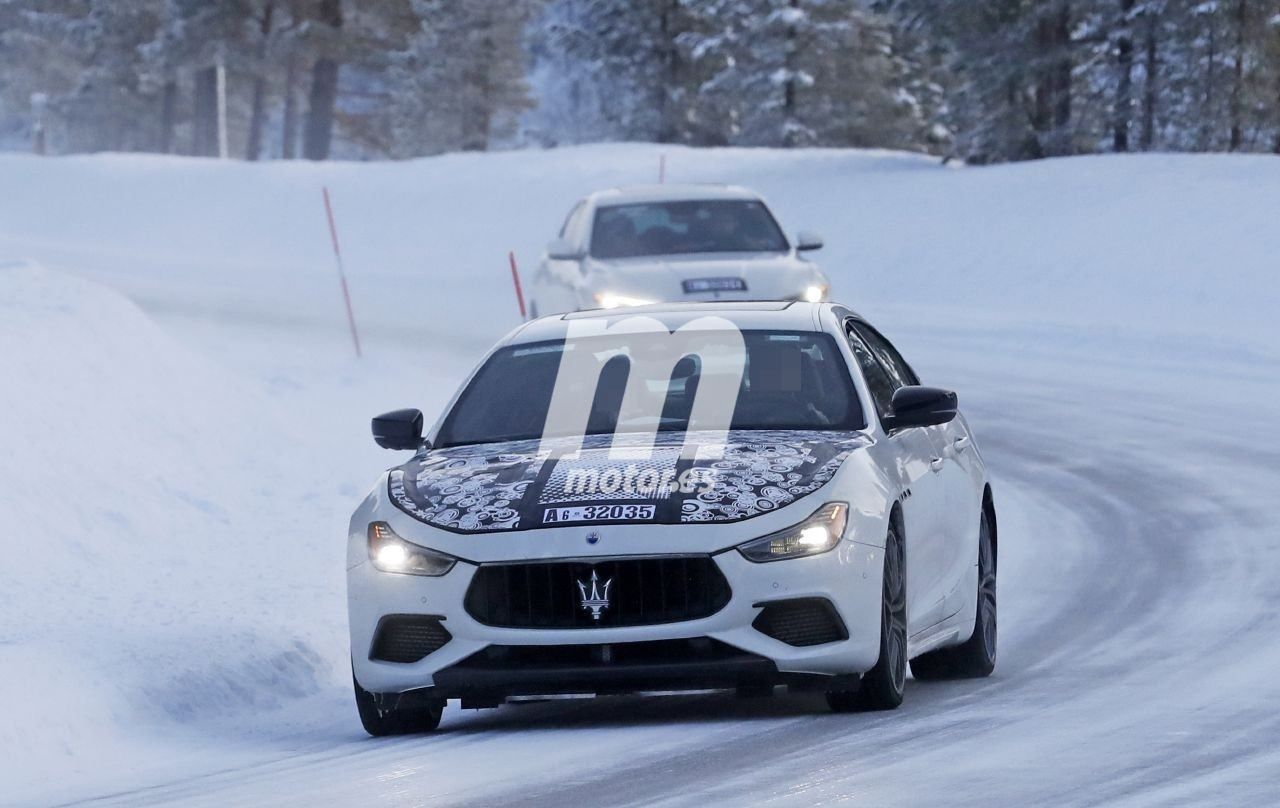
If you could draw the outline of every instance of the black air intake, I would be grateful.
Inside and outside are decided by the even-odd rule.
[[[370,659],[390,662],[405,663],[417,662],[440,648],[453,638],[443,626],[439,617],[416,615],[389,615],[381,620],[377,629],[370,654]]]
[[[786,644],[799,647],[816,645],[848,639],[847,629],[831,602],[824,598],[802,598],[757,604],[764,607],[752,624],[755,629]]]

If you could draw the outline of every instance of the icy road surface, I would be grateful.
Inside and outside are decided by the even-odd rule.
[[[0,804],[387,805],[708,805],[1269,804],[1280,785],[1280,445],[1273,432],[1280,410],[1279,164],[1270,158],[1099,158],[961,171],[903,155],[825,151],[672,151],[667,168],[676,179],[736,180],[772,199],[788,231],[814,226],[828,238],[820,259],[841,298],[893,336],[928,383],[957,389],[994,475],[1000,520],[1000,662],[990,680],[909,685],[905,705],[893,713],[834,716],[810,695],[743,701],[717,694],[555,701],[465,713],[451,706],[435,735],[371,740],[360,729],[349,692],[342,565],[346,516],[391,459],[366,436],[371,413],[416,404],[433,416],[471,364],[515,322],[504,260],[513,247],[527,267],[577,195],[596,187],[650,179],[659,148],[620,146],[495,155],[455,155],[398,165],[251,165],[125,156],[47,160],[0,157],[0,421],[8,425],[0,475],[0,544],[17,565],[0,594]],[[332,188],[367,359],[351,360],[318,199],[322,182]]]
[[[1275,797],[1280,770],[1279,583],[1274,491],[1280,490],[1280,451],[1258,439],[1257,413],[1231,406],[1274,383],[1256,368],[1228,366],[1190,386],[1180,365],[1158,374],[1116,361],[1101,371],[1089,356],[1040,364],[1037,378],[964,366],[962,356],[983,352],[951,335],[932,367],[953,366],[998,481],[1001,511],[1000,660],[996,674],[985,682],[911,683],[902,709],[884,714],[828,715],[820,697],[788,696],[746,701],[723,695],[636,697],[515,705],[478,713],[449,709],[438,735],[375,741],[361,737],[346,700],[336,699],[330,722],[253,765],[116,795],[106,804],[227,804],[498,805],[811,805],[844,802],[863,805],[1012,804],[1264,804]],[[1237,394],[1219,400],[1225,386]]]

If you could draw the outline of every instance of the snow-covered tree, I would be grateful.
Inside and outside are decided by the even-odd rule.
[[[412,155],[455,149],[482,150],[515,132],[519,114],[532,104],[525,79],[524,30],[532,8],[528,3],[509,0],[413,0],[413,7],[420,22],[404,51],[395,55],[389,75],[395,106],[392,124],[396,154]]]

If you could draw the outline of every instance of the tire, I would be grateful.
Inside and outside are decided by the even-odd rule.
[[[914,678],[922,680],[934,680],[987,677],[992,673],[996,664],[997,636],[996,561],[990,534],[989,518],[984,511],[981,521],[979,543],[977,611],[973,635],[964,644],[927,653],[911,661],[911,668]]]
[[[862,676],[856,689],[831,691],[827,693],[828,705],[833,712],[850,712],[856,710],[891,710],[900,706],[903,700],[907,662],[905,559],[904,547],[896,522],[891,522],[886,540],[882,592],[882,605],[879,658],[875,666]]]
[[[433,699],[424,706],[407,709],[378,709],[376,695],[363,689],[355,679],[353,674],[353,685],[358,713],[363,727],[368,734],[374,737],[380,737],[434,731],[439,725],[445,703],[444,699]]]

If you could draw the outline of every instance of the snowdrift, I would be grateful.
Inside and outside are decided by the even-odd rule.
[[[28,264],[0,264],[0,419],[5,431],[0,476],[0,501],[6,569],[0,630],[0,703],[5,707],[0,740],[7,790],[15,785],[7,773],[66,777],[110,768],[114,762],[145,757],[131,739],[159,736],[249,707],[269,711],[283,700],[307,695],[347,671],[331,669],[344,653],[342,586],[344,516],[306,476],[307,457],[263,451],[274,444],[304,454],[306,445],[259,390],[180,346],[127,299],[102,286]]]

